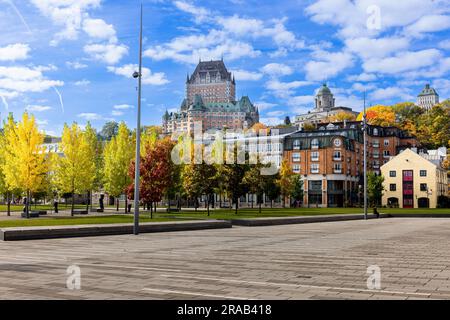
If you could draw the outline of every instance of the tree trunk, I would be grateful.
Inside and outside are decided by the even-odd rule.
[[[168,212],[170,212],[171,208],[170,199],[169,194],[167,194],[168,208]]]
[[[262,207],[261,209],[262,205],[262,201],[260,199],[259,204],[259,213],[263,212],[262,211]]]
[[[156,215],[157,212],[157,202],[155,202],[154,205],[154,211]]]
[[[254,207],[254,194],[252,194],[251,208],[253,209]]]
[[[128,198],[129,197],[125,196],[125,213],[128,213]]]
[[[74,198],[74,189],[72,192],[72,197],[71,212],[71,216],[74,216],[74,205],[75,207]]]
[[[89,213],[90,201],[90,191],[87,191],[86,203],[87,201],[86,208],[87,212]]]
[[[197,213],[198,205],[198,198],[196,198],[195,201],[195,210]]]
[[[210,200],[210,196],[208,193],[207,197],[207,201],[206,199],[207,203],[207,208],[208,218],[210,215],[210,210],[209,206]]]
[[[7,216],[10,216],[11,214],[10,208],[11,202],[10,195],[11,194],[7,193]]]
[[[30,192],[28,189],[27,193],[27,197],[26,210],[26,216],[28,220],[30,217],[30,201],[31,195],[30,197]]]
[[[116,211],[119,211],[119,204],[120,206],[119,201],[119,197],[117,197],[116,200]]]
[[[270,200],[271,204],[271,209],[273,209],[273,200]]]
[[[151,219],[153,219],[153,204],[154,203],[150,202],[150,209],[151,215]]]
[[[236,216],[238,213],[238,209],[239,203],[238,199],[236,199],[235,204],[235,212]]]

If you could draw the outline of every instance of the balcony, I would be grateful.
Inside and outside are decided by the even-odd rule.
[[[311,161],[319,161],[319,157],[311,157]]]
[[[342,161],[342,157],[333,156],[333,161]]]
[[[343,173],[342,172],[342,169],[336,169],[335,167],[334,172],[334,173],[339,174]]]

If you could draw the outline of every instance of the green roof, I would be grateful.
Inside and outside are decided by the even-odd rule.
[[[419,97],[422,96],[434,95],[438,95],[434,88],[433,88],[429,86],[431,85],[427,84],[424,89],[423,89],[419,95]]]

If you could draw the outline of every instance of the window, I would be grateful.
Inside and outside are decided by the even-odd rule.
[[[293,149],[298,149],[296,150],[300,149],[300,140],[294,140],[293,147]]]
[[[319,173],[319,164],[313,163],[315,164],[311,164],[311,173]]]
[[[295,162],[300,162],[300,153],[293,153],[292,156],[292,161]]]
[[[390,191],[396,191],[396,184],[390,184]]]
[[[334,166],[334,173],[342,173],[342,167],[341,163],[335,163]]]
[[[384,146],[389,146],[389,141],[390,140],[386,139],[384,141]]]
[[[313,139],[311,143],[311,147],[314,148],[318,148],[319,146],[319,140],[317,139]]]
[[[379,151],[378,150],[374,150],[373,153],[373,158],[379,158]]]
[[[341,152],[339,151],[334,151],[333,155],[333,159],[336,161],[340,161],[341,159]]]
[[[421,183],[420,186],[420,191],[428,191],[427,184],[425,183]]]
[[[301,173],[300,172],[300,166],[298,164],[294,164],[293,167],[293,172],[297,174]]]
[[[427,171],[425,170],[420,170],[420,177],[426,177],[427,175]]]
[[[311,160],[314,161],[319,161],[319,152],[315,151],[311,153]]]
[[[378,135],[378,130],[379,129],[375,128],[373,130],[373,135],[376,136]]]
[[[378,148],[380,146],[379,141],[380,140],[373,140],[373,146],[374,148]]]
[[[390,177],[396,177],[396,171],[390,171],[389,174]]]
[[[384,150],[383,153],[383,157],[385,157],[385,158],[390,156],[390,151],[388,150]]]

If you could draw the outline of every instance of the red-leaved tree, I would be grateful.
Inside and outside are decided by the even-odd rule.
[[[140,170],[140,202],[151,207],[152,208],[154,203],[160,202],[171,183],[173,166],[170,155],[174,144],[169,138],[164,138],[166,139],[156,141],[152,146],[147,148],[144,155],[141,157]],[[128,187],[127,192],[130,198],[134,199],[134,187],[135,165],[135,160],[130,164],[129,174],[133,181],[133,183]]]

